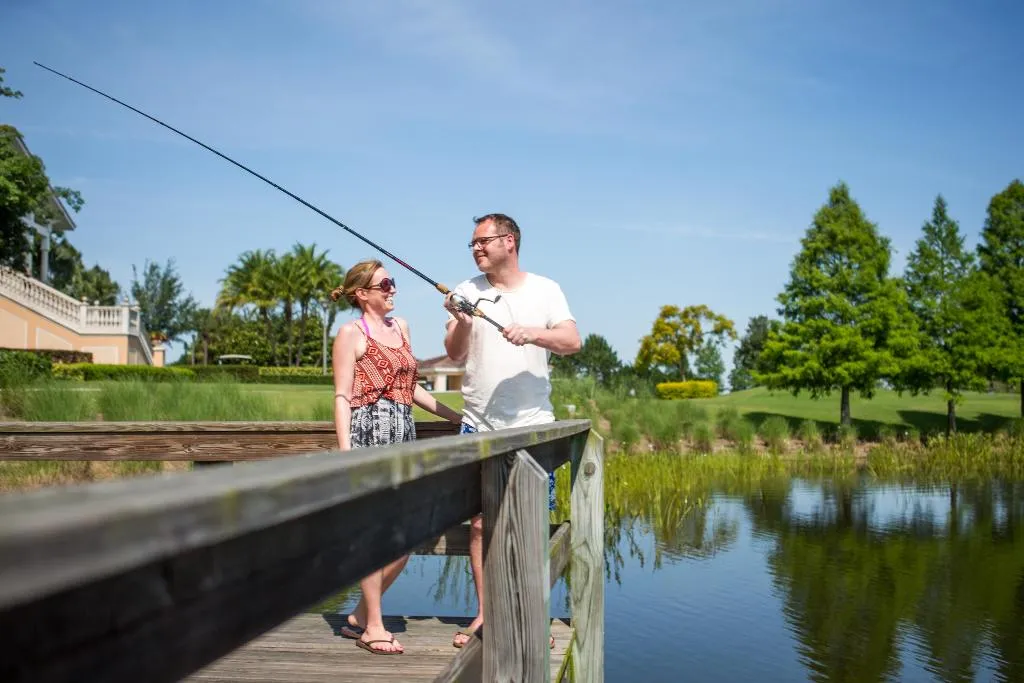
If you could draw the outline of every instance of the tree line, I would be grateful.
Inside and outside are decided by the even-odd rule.
[[[977,248],[968,250],[958,222],[951,217],[944,196],[938,195],[901,276],[890,274],[891,244],[867,218],[844,182],[830,188],[828,200],[815,214],[791,266],[789,278],[777,299],[779,320],[760,315],[751,319],[735,353],[729,388],[735,391],[758,385],[799,393],[806,390],[816,398],[839,392],[841,424],[850,424],[850,392],[869,398],[882,386],[913,394],[942,391],[947,403],[947,432],[956,432],[956,409],[965,391],[983,390],[997,382],[1019,385],[1024,416],[1024,237],[1024,185],[1017,178],[990,199]],[[678,307],[666,306],[643,339],[634,365],[634,372],[659,373],[675,380],[689,375],[688,355],[696,353],[699,374],[709,379],[706,361],[726,339],[735,338],[732,322],[702,306]]]
[[[817,398],[839,392],[841,424],[850,425],[850,392],[869,398],[883,386],[913,395],[941,390],[947,403],[947,432],[956,432],[956,409],[965,391],[983,390],[997,383],[1018,384],[1024,417],[1024,243],[1024,183],[1016,179],[990,199],[977,247],[971,251],[942,194],[938,195],[901,276],[890,274],[892,244],[867,217],[843,181],[831,188],[827,202],[817,210],[794,259],[783,291],[778,296],[778,320],[762,314],[751,319],[736,351],[728,385],[733,392],[757,386],[808,393]],[[622,364],[601,335],[590,335],[578,356],[553,361],[558,374],[608,379],[631,377],[651,382],[706,378],[722,384],[721,346],[737,337],[734,322],[703,305],[679,306],[663,306],[631,365]]]
[[[810,392],[815,397],[839,392],[841,423],[850,424],[850,392],[855,391],[868,398],[882,385],[916,394],[942,390],[947,401],[948,431],[956,431],[956,407],[965,391],[985,389],[991,381],[1020,382],[1024,370],[1024,183],[1015,179],[991,198],[976,250],[967,249],[958,222],[950,217],[945,199],[939,194],[901,277],[890,275],[891,244],[867,218],[844,182],[830,188],[829,199],[816,213],[792,265],[789,280],[778,297],[780,322],[769,326],[766,340],[752,372],[754,379],[768,387]],[[1021,409],[1024,416],[1024,384],[1021,385]]]
[[[956,407],[965,391],[982,389],[994,382],[1018,383],[1024,412],[1024,187],[1018,179],[990,199],[977,248],[970,250],[942,195],[938,196],[901,277],[890,274],[891,245],[841,182],[830,189],[828,200],[814,215],[791,266],[789,278],[777,299],[779,319],[754,316],[739,341],[729,382],[732,391],[759,385],[820,397],[839,392],[841,423],[850,424],[850,392],[869,397],[881,386],[916,394],[941,390],[946,398],[949,431],[956,431]],[[214,307],[201,307],[185,290],[171,260],[162,265],[146,261],[140,274],[134,266],[129,293],[142,310],[145,325],[156,338],[186,343],[184,362],[205,363],[224,353],[245,353],[262,365],[302,365],[324,361],[323,341],[346,302],[330,302],[328,292],[342,280],[345,270],[312,245],[296,244],[282,255],[270,250],[245,251],[226,271]],[[551,358],[556,374],[639,383],[706,378],[722,386],[725,369],[720,349],[738,336],[733,322],[704,305],[662,306],[633,363],[624,365],[603,336],[590,333],[578,355]],[[0,264],[20,269],[42,257],[38,237],[27,232],[21,218],[32,213],[41,221],[52,219],[51,190],[75,212],[85,203],[80,194],[69,188],[52,188],[40,158],[16,150],[17,129],[0,125]],[[122,294],[121,286],[98,263],[89,268],[65,235],[54,234],[48,262],[53,286],[76,298],[112,306]],[[19,99],[23,94],[4,85],[0,67],[0,97]]]

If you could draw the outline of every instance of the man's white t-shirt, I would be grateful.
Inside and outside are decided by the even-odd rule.
[[[548,368],[549,350],[532,344],[517,346],[505,340],[497,328],[480,318],[474,317],[462,387],[464,402],[463,421],[481,431],[545,423],[555,420],[550,395],[551,388]],[[482,297],[497,302],[481,301],[477,304],[484,314],[502,325],[517,324],[526,327],[550,328],[561,322],[574,320],[561,287],[551,279],[527,272],[523,283],[513,290],[500,290],[491,285],[484,274],[460,283],[453,291],[474,303]],[[449,313],[449,321],[456,319]]]

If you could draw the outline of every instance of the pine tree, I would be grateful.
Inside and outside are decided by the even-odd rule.
[[[920,351],[906,363],[899,385],[913,393],[928,392],[937,387],[944,388],[947,402],[947,435],[956,432],[955,405],[961,401],[963,390],[983,389],[1004,348],[1008,330],[997,292],[987,275],[977,270],[974,255],[964,248],[964,240],[957,223],[948,216],[946,202],[941,195],[936,198],[931,221],[925,223],[914,251],[909,257],[904,281],[911,309],[915,314],[920,335]]]
[[[850,424],[850,391],[856,390],[866,397],[872,396],[881,380],[898,376],[901,360],[914,354],[917,338],[905,296],[897,281],[889,277],[890,241],[879,234],[875,225],[869,222],[843,182],[831,188],[828,202],[819,209],[801,243],[802,249],[793,262],[789,281],[778,298],[783,324],[770,332],[761,358],[769,371],[755,373],[755,378],[771,388],[787,388],[795,394],[807,389],[816,398],[837,390],[841,393],[840,418],[842,425]]]

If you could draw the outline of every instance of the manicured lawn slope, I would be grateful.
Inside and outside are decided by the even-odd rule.
[[[873,434],[882,424],[900,428],[914,428],[923,433],[944,431],[946,423],[946,403],[940,391],[928,396],[899,395],[892,391],[878,391],[871,400],[863,398],[855,393],[851,395],[851,415],[859,434]],[[817,400],[804,393],[795,397],[790,393],[757,388],[694,402],[712,409],[724,406],[733,406],[744,416],[757,423],[773,415],[783,416],[795,427],[805,418],[827,425],[839,425],[840,397],[838,393]],[[1012,419],[1020,416],[1020,399],[1018,394],[969,393],[957,408],[957,428],[962,431],[993,431]]]

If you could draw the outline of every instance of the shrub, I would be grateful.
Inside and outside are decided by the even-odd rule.
[[[18,386],[42,378],[50,377],[52,372],[52,362],[48,357],[28,351],[0,349],[0,386]]]
[[[622,420],[612,419],[611,421],[613,438],[618,441],[622,450],[628,453],[633,446],[639,442],[641,435],[640,431],[634,422],[627,420]]]
[[[53,371],[53,376],[60,379],[66,379],[90,381],[178,381],[194,379],[195,374],[191,369],[180,367],[156,367],[144,365],[115,365],[84,363],[76,363],[56,366]]]
[[[720,408],[716,416],[716,425],[719,436],[725,439],[735,441],[737,428],[742,419],[738,410],[735,406],[730,405]]]
[[[333,384],[333,374],[323,375],[321,367],[307,366],[297,367],[258,367],[258,382],[269,384],[324,384],[329,385]]]
[[[693,446],[696,451],[703,454],[709,454],[713,452],[714,437],[714,433],[710,425],[706,423],[696,424],[693,430]]]
[[[682,382],[664,382],[656,385],[656,391],[659,398],[666,399],[712,398],[718,395],[717,382],[702,380],[691,380]]]
[[[14,352],[22,354],[32,354],[49,360],[51,364],[70,363],[93,363],[93,355],[91,352],[57,349],[34,349],[24,350],[18,349],[0,348],[0,357],[6,352]]]
[[[754,441],[756,434],[756,430],[753,424],[749,420],[741,418],[732,426],[733,440],[739,453],[745,455],[749,455],[754,453]]]
[[[194,374],[197,381],[218,382],[257,383],[260,379],[260,368],[253,365],[232,365],[228,366],[214,365],[187,366]]]
[[[837,442],[841,448],[848,451],[853,450],[857,443],[858,435],[856,427],[852,425],[840,425],[836,430]]]
[[[649,437],[654,447],[662,451],[676,451],[680,440],[684,432],[684,424],[670,411],[650,412],[643,413],[643,424],[639,426]]]
[[[785,450],[786,442],[790,435],[789,425],[786,419],[780,416],[776,415],[767,418],[760,426],[760,433],[771,453],[778,454]]]
[[[884,424],[879,426],[876,432],[878,440],[882,442],[891,444],[896,442],[897,438],[897,433],[895,428],[892,425]]]
[[[805,449],[810,452],[816,452],[820,450],[823,444],[821,433],[816,422],[805,418],[801,423],[798,429],[798,436],[803,442]]]
[[[85,377],[84,368],[85,364],[60,364],[52,368],[52,377],[55,379],[70,381],[84,381]]]

